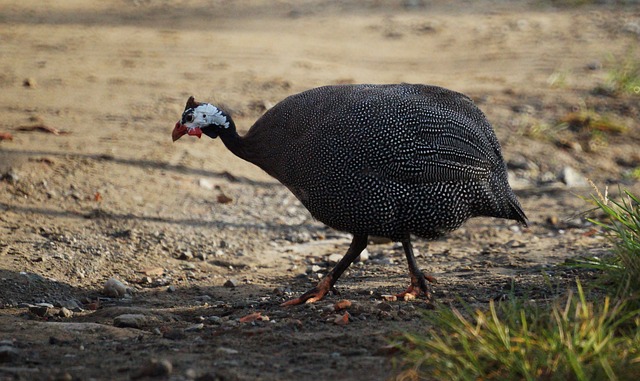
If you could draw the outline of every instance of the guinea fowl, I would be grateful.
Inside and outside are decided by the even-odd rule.
[[[395,85],[345,85],[321,87],[290,96],[267,111],[244,136],[239,136],[231,116],[214,105],[196,102],[191,96],[171,135],[174,142],[184,135],[218,137],[233,154],[258,166],[285,185],[294,194],[316,219],[335,229],[354,234],[349,249],[339,263],[311,290],[282,305],[291,305],[318,301],[328,293],[341,275],[366,247],[369,235],[385,237],[402,243],[411,278],[410,286],[396,297],[407,300],[422,295],[430,297],[427,281],[434,281],[419,270],[412,250],[411,235],[433,239],[455,229],[470,217],[485,216],[516,220],[526,226],[527,219],[507,180],[506,168],[495,133],[484,115],[466,95],[435,86],[399,84]]]

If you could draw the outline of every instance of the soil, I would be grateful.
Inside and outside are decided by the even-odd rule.
[[[636,5],[561,5],[566,2],[320,1],[193,0],[175,1],[24,0],[1,6],[0,22],[0,380],[69,379],[332,380],[386,379],[397,373],[389,345],[399,333],[429,330],[421,317],[437,305],[464,303],[478,309],[511,293],[544,302],[572,287],[577,277],[588,282],[592,274],[562,265],[575,258],[606,255],[610,245],[584,217],[592,206],[580,197],[595,193],[583,177],[616,194],[619,186],[639,193],[640,184],[632,174],[640,165],[640,89],[622,94],[609,89],[609,75],[619,62],[638,60],[640,11]],[[340,292],[312,305],[280,307],[282,302],[309,289],[348,248],[350,236],[317,223],[287,189],[254,166],[231,155],[218,140],[184,138],[172,144],[170,133],[189,95],[232,109],[238,128],[244,132],[263,111],[290,94],[330,83],[429,83],[469,94],[493,123],[510,170],[511,181],[531,222],[528,229],[506,220],[479,218],[437,241],[414,240],[420,266],[437,278],[432,301],[386,301],[383,296],[403,291],[409,280],[401,245],[379,239],[368,246],[368,256],[353,265],[336,284]],[[608,116],[624,127],[622,132],[588,130],[588,121],[571,119],[567,129],[553,127],[584,111]]]

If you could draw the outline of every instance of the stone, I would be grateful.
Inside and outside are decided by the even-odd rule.
[[[199,331],[203,329],[204,328],[204,324],[202,323],[197,323],[199,324],[195,324],[184,329],[186,330],[183,331],[188,332]]]
[[[213,190],[214,188],[214,184],[209,180],[205,178],[202,178],[198,179],[198,185],[202,188],[208,190]]]
[[[73,312],[81,312],[84,310],[83,309],[77,301],[73,299],[69,299],[69,300],[58,301],[56,306],[58,307],[65,308]]]
[[[66,318],[70,318],[73,316],[73,312],[65,307],[63,307],[59,310],[58,315],[60,317]]]
[[[140,328],[145,325],[147,321],[147,317],[142,314],[124,314],[118,316],[114,318],[114,326],[121,328]]]
[[[40,317],[44,317],[50,315],[50,308],[46,306],[39,306],[35,305],[29,307],[29,312],[35,315]]]
[[[342,259],[343,255],[341,254],[334,253],[334,254],[329,255],[328,260],[329,263],[337,263]]]
[[[237,279],[233,278],[231,278],[226,281],[223,286],[229,288],[233,288],[237,287],[239,283]]]
[[[103,294],[107,296],[117,298],[121,298],[128,294],[130,290],[123,282],[115,278],[110,278],[105,284],[103,288]]]
[[[367,249],[364,249],[356,260],[356,262],[364,262],[370,259],[370,255]]]
[[[589,185],[585,177],[579,172],[573,168],[569,166],[565,166],[562,171],[560,176],[562,181],[570,188],[579,187],[586,187]]]

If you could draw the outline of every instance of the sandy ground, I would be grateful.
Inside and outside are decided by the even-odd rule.
[[[629,174],[640,165],[639,94],[614,95],[597,91],[617,62],[639,58],[640,12],[635,5],[568,6],[489,1],[454,3],[435,1],[170,1],[24,0],[0,4],[0,137],[0,269],[0,379],[133,379],[137,378],[223,380],[386,379],[395,373],[387,345],[398,332],[428,330],[419,318],[432,307],[423,301],[386,302],[380,297],[406,288],[408,276],[401,248],[393,243],[370,244],[367,259],[354,264],[337,285],[342,294],[311,305],[283,309],[279,303],[308,289],[347,248],[351,237],[318,224],[283,186],[250,164],[234,157],[219,141],[185,139],[173,144],[169,135],[189,95],[226,106],[233,111],[239,128],[245,131],[264,110],[290,94],[324,84],[413,82],[440,85],[469,94],[493,123],[510,168],[513,185],[532,223],[528,230],[502,220],[475,219],[445,238],[434,242],[415,240],[420,265],[439,279],[434,287],[435,303],[465,303],[479,307],[510,292],[545,301],[569,287],[576,277],[590,276],[558,265],[571,258],[606,254],[607,244],[580,213],[591,207],[581,197],[593,191],[580,182],[562,180],[566,167],[617,193],[617,185],[639,192],[640,186]],[[613,117],[627,129],[620,134],[586,133],[577,126],[556,133],[546,129],[573,112],[588,110]],[[124,297],[106,294],[102,287],[110,277],[125,283],[128,290]],[[353,304],[344,312],[333,305],[342,298]]]

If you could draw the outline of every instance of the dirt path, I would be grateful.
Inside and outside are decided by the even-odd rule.
[[[526,231],[507,221],[477,218],[441,241],[416,241],[420,265],[439,279],[433,289],[438,303],[463,301],[480,306],[511,291],[544,301],[559,292],[579,274],[557,266],[572,257],[605,254],[607,244],[579,214],[589,206],[577,196],[591,193],[587,186],[568,186],[561,175],[568,167],[600,184],[619,184],[638,192],[640,185],[628,174],[640,165],[639,95],[609,96],[594,92],[617,61],[638,57],[640,10],[610,6],[557,8],[483,1],[461,7],[443,2],[276,1],[267,5],[257,1],[61,1],[46,3],[28,0],[2,6],[0,20],[0,134],[0,230],[0,379],[124,379],[148,377],[212,380],[384,379],[393,373],[387,342],[398,332],[424,329],[419,316],[430,311],[425,302],[384,302],[380,296],[403,290],[409,280],[401,248],[393,243],[370,244],[367,259],[356,263],[338,283],[340,293],[314,305],[284,309],[279,303],[308,289],[347,248],[351,237],[318,224],[285,188],[255,167],[232,156],[219,141],[183,139],[173,145],[169,135],[189,95],[224,104],[235,113],[239,129],[246,129],[264,110],[290,94],[323,84],[409,82],[436,84],[470,94],[492,121],[513,175],[512,182],[532,223]],[[554,143],[544,128],[580,109],[615,116],[627,129],[621,134],[584,135],[584,131],[567,129]],[[104,295],[103,284],[112,277],[125,282],[130,289],[124,298]],[[350,300],[348,325],[333,304],[342,299]],[[550,289],[544,279],[545,272],[555,287]]]

